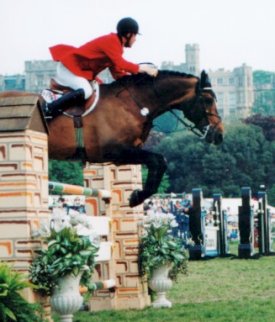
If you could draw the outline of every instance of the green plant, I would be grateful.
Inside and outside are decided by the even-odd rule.
[[[171,235],[171,229],[177,225],[172,214],[164,214],[160,213],[154,214],[152,213],[146,217],[144,225],[145,233],[140,242],[139,255],[140,270],[142,275],[146,274],[148,278],[150,278],[154,269],[160,267],[158,266],[171,263],[172,267],[169,274],[170,278],[175,280],[177,276],[180,272],[187,272],[187,255],[181,239]]]
[[[24,322],[41,322],[42,320],[41,313],[42,315],[42,310],[40,305],[28,303],[20,294],[19,292],[24,289],[32,286],[32,284],[28,282],[22,274],[14,271],[12,271],[11,267],[4,263],[0,263],[0,322],[9,322],[13,321]]]
[[[66,227],[57,232],[52,229],[50,236],[46,239],[48,243],[48,247],[38,251],[38,255],[34,260],[30,268],[30,275],[31,281],[35,284],[42,295],[51,295],[55,286],[57,285],[59,278],[69,274],[77,275],[81,272],[83,272],[80,284],[87,287],[91,291],[95,288],[91,281],[91,277],[94,267],[96,254],[98,250],[98,246],[94,244],[88,236],[79,236],[75,227]]]

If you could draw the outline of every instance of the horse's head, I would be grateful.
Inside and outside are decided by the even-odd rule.
[[[216,95],[212,89],[210,80],[206,72],[204,70],[201,74],[201,77],[198,81],[196,91],[196,95],[191,104],[191,108],[184,108],[184,113],[187,118],[194,124],[193,131],[194,132],[203,138],[209,143],[220,144],[223,140],[223,125],[220,117],[218,114],[216,102]],[[195,128],[199,131],[194,131]]]
[[[216,97],[211,85],[208,75],[203,71],[200,78],[196,77],[192,75],[179,72],[163,70],[159,72],[157,77],[151,77],[145,74],[141,74],[126,76],[115,82],[113,86],[117,86],[119,94],[125,91],[128,95],[134,106],[138,107],[142,116],[147,118],[147,124],[151,124],[152,120],[167,111],[171,111],[177,109],[182,111],[187,119],[191,121],[194,125],[190,126],[180,119],[183,124],[191,129],[196,134],[200,136],[210,143],[218,144],[222,142],[223,138],[223,125],[220,117],[217,112]]]

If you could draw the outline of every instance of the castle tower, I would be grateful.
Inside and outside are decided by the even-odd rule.
[[[246,117],[250,115],[254,101],[254,96],[253,77],[252,68],[248,66],[244,63],[241,67],[235,68],[233,72],[234,72],[236,78],[237,86],[236,90],[238,106],[237,107],[238,111],[238,115],[242,117]]]
[[[186,44],[185,48],[186,62],[186,72],[198,76],[200,73],[200,52],[199,45],[197,44]]]

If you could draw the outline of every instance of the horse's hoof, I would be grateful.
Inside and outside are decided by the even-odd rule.
[[[142,195],[143,195],[143,192],[140,190],[134,190],[131,195],[129,199],[129,203],[130,207],[134,207],[140,204],[144,201],[144,199]]]

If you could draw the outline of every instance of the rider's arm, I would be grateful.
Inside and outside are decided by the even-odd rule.
[[[101,49],[104,53],[112,62],[113,66],[111,69],[117,73],[119,72],[122,73],[126,73],[137,74],[139,71],[139,65],[128,61],[126,60],[122,57],[123,53],[123,48],[116,34],[112,34],[101,38],[101,44],[100,42]]]

